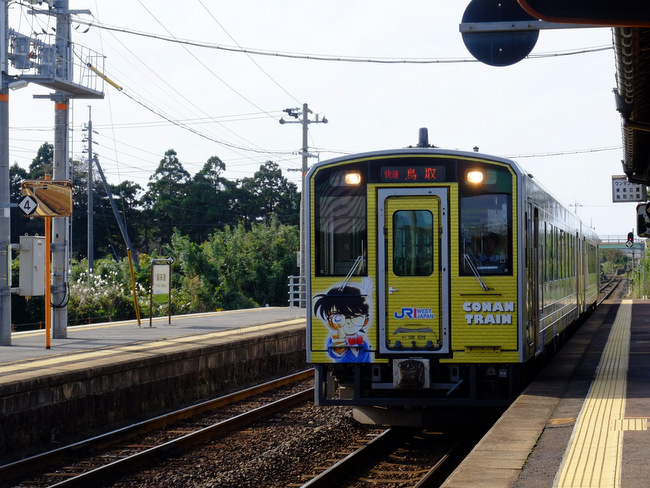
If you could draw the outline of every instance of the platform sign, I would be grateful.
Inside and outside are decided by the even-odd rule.
[[[170,287],[170,266],[166,264],[162,265],[155,264],[157,265],[153,265],[153,271],[152,292],[154,295],[163,294],[168,294]]]
[[[151,266],[150,289],[150,327],[153,327],[153,321],[154,295],[160,295],[167,294],[168,310],[168,322],[171,326],[171,269],[173,261],[175,260],[171,257],[164,259],[151,259]]]
[[[19,208],[25,216],[30,216],[36,211],[38,204],[34,198],[29,195],[24,195],[17,204]]]
[[[629,182],[626,176],[622,175],[612,176],[612,198],[614,203],[627,202],[643,202],[647,200],[647,189],[645,185],[636,183]]]
[[[72,182],[68,180],[25,180],[21,186],[21,199],[18,205],[26,216],[37,217],[67,217],[72,215],[73,206],[72,199]]]

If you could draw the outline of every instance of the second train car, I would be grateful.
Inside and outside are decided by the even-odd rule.
[[[512,402],[526,384],[533,362],[548,348],[554,347],[567,328],[596,304],[599,283],[597,236],[513,161],[472,152],[463,152],[420,147],[352,155],[314,164],[306,178],[307,280],[307,354],[316,371],[316,404],[355,406],[355,418],[366,423],[415,424],[425,422],[427,410],[436,407],[504,406]]]

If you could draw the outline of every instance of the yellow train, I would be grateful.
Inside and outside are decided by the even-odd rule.
[[[561,342],[565,331],[595,305],[599,288],[598,237],[571,212],[561,205],[513,161],[472,152],[451,151],[430,147],[424,141],[420,147],[358,154],[317,163],[306,176],[307,357],[316,369],[316,403],[322,405],[352,405],[356,419],[366,423],[417,424],[425,421],[431,407],[506,406],[516,397],[529,379],[535,359]]]

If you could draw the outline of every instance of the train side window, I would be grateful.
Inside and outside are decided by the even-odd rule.
[[[402,210],[393,213],[393,272],[398,276],[430,276],[433,272],[434,249],[433,244],[433,214],[427,210]]]
[[[469,266],[465,266],[465,256],[475,264],[477,270],[483,275],[512,274],[512,239],[511,194],[483,194],[461,197],[460,219],[461,245],[460,253],[462,257],[460,271],[463,276],[473,274]]]

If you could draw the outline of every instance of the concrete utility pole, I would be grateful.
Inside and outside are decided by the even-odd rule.
[[[10,179],[9,164],[9,94],[7,74],[8,70],[8,0],[1,0],[0,7],[0,345],[11,345],[11,271],[9,267],[9,247],[11,243],[10,226],[10,188],[9,183]]]
[[[69,217],[58,217],[52,219],[52,302],[53,306],[52,329],[52,338],[67,338],[67,321],[69,230]],[[70,97],[68,93],[58,91],[52,96],[55,106],[54,163],[53,174],[53,180],[70,180],[68,136],[69,130],[69,103]],[[57,58],[63,60],[55,66],[57,78],[70,82],[72,78],[72,58],[70,28],[71,24],[71,19],[68,0],[54,0],[54,11],[57,12],[56,47]]]
[[[315,120],[310,120],[309,115],[312,111],[308,108],[308,104],[304,102],[301,113],[298,109],[285,109],[284,111],[290,116],[296,119],[302,114],[302,120],[285,121],[282,117],[279,124],[294,123],[302,123],[302,147],[301,151],[302,157],[302,166],[301,170],[302,174],[301,182],[302,182],[300,209],[300,285],[301,307],[306,307],[305,296],[306,272],[307,274],[305,250],[307,245],[306,240],[305,217],[305,178],[309,169],[308,164],[308,158],[311,156],[308,151],[308,127],[310,123],[328,123],[328,121],[324,116],[322,120],[319,120],[317,115]]]
[[[9,83],[25,84],[32,82],[56,91],[49,95],[34,95],[34,98],[44,98],[54,102],[55,114],[54,156],[52,177],[56,180],[71,180],[69,157],[69,101],[73,98],[103,98],[103,91],[97,90],[97,75],[103,67],[104,56],[87,49],[82,54],[72,57],[71,24],[71,14],[90,14],[90,10],[69,10],[69,0],[49,0],[47,10],[32,6],[29,13],[57,16],[55,43],[51,45],[40,39],[26,36],[8,28],[8,0],[0,0],[0,59],[1,63],[0,106],[0,345],[10,345],[11,335],[11,318],[10,273],[7,254],[10,244],[9,207],[8,90]],[[52,316],[54,338],[63,338],[67,337],[67,322],[69,231],[69,217],[52,217],[52,273],[47,279],[51,286],[46,287],[52,292],[51,303],[54,308]],[[84,71],[83,76],[79,76],[80,83],[73,82],[73,66],[78,58],[76,66]],[[17,75],[9,75],[9,63],[22,71]]]

